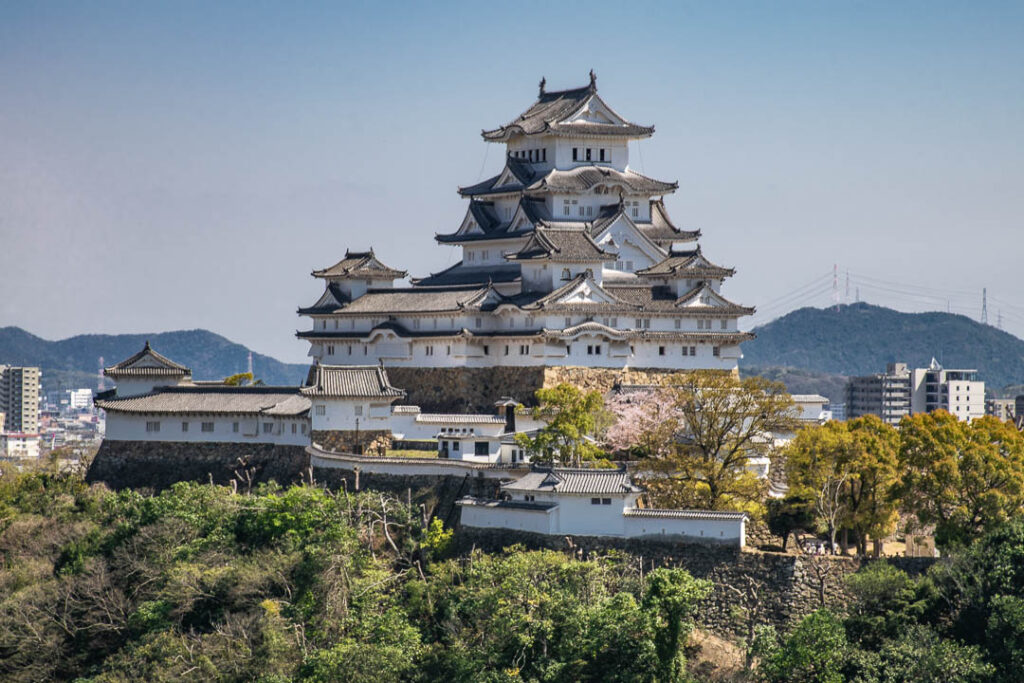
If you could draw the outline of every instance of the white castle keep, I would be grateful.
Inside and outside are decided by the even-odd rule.
[[[506,145],[505,166],[496,176],[458,191],[470,203],[457,231],[435,236],[438,243],[462,249],[459,263],[439,273],[413,279],[410,287],[395,287],[408,273],[384,265],[373,252],[348,252],[338,264],[311,273],[326,285],[323,294],[313,305],[298,309],[313,325],[297,336],[308,341],[314,362],[330,365],[382,364],[391,368],[468,368],[574,366],[586,368],[673,370],[710,369],[736,371],[742,342],[751,338],[737,323],[754,310],[725,299],[721,285],[735,270],[713,264],[700,252],[698,230],[681,230],[671,222],[662,199],[679,186],[639,174],[629,167],[628,141],[651,137],[655,128],[628,122],[601,99],[592,71],[588,86],[549,93],[542,79],[538,100],[511,123],[482,133],[486,142]]]

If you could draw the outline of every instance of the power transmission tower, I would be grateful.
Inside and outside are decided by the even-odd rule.
[[[997,311],[997,328],[1001,330],[1002,330],[1002,318],[1001,309]]]
[[[982,305],[981,318],[980,323],[988,325],[987,300],[987,288],[983,288],[983,294]]]
[[[847,268],[846,272],[845,283],[845,295],[844,300],[848,305],[850,302],[850,278],[849,271]]]
[[[835,304],[835,309],[838,314],[839,308],[840,301],[838,283],[838,265],[834,263],[833,273],[832,294],[832,298]]]

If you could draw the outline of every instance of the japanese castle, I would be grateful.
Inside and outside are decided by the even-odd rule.
[[[381,364],[394,368],[464,368],[576,366],[586,368],[673,370],[704,369],[736,371],[742,342],[754,336],[739,330],[738,320],[754,311],[724,298],[721,285],[735,270],[714,264],[700,251],[698,230],[680,230],[669,217],[662,197],[677,190],[679,184],[651,178],[630,169],[628,142],[652,137],[655,128],[628,122],[599,97],[594,73],[582,88],[549,92],[541,79],[538,100],[507,125],[481,133],[485,142],[506,145],[505,165],[495,177],[457,190],[469,203],[456,230],[434,237],[440,245],[461,249],[461,261],[446,270],[410,280],[412,286],[395,286],[409,274],[381,262],[373,251],[348,251],[340,262],[311,273],[324,283],[324,293],[314,304],[297,311],[312,320],[312,328],[296,334],[309,342],[314,362],[329,365]]]

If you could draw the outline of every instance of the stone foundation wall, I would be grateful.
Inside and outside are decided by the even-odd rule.
[[[372,474],[357,472],[358,466],[352,469],[315,467],[313,471],[314,480],[319,485],[324,485],[334,490],[369,490],[385,492],[404,501],[408,500],[415,506],[422,506],[427,516],[440,518],[448,528],[456,526],[459,518],[459,508],[454,502],[467,495],[494,499],[499,493],[499,480],[470,475],[448,476],[401,475]]]
[[[489,413],[493,410],[493,403],[503,396],[510,396],[528,406],[534,405],[534,393],[537,389],[568,383],[587,391],[596,390],[605,393],[618,383],[635,384],[656,384],[681,371],[670,369],[626,369],[571,367],[503,367],[481,368],[424,368],[388,367],[387,371],[391,384],[408,392],[405,403],[420,406],[424,412],[466,412]]]
[[[371,454],[382,453],[391,447],[392,435],[391,430],[350,430],[314,430],[311,435],[311,441],[330,451],[345,453],[364,453]]]
[[[714,585],[711,595],[706,599],[697,616],[698,623],[705,628],[720,633],[746,637],[751,624],[772,624],[782,631],[788,631],[802,618],[823,605],[841,610],[849,598],[845,585],[845,577],[862,567],[865,561],[843,557],[818,557],[746,551],[731,547],[669,543],[653,539],[622,539],[618,538],[549,536],[521,531],[460,527],[455,537],[455,552],[462,554],[476,547],[492,553],[517,543],[532,549],[543,548],[568,552],[582,558],[618,551],[628,554],[625,560],[646,572],[658,567],[683,568],[696,577],[710,580]],[[886,558],[889,562],[911,574],[919,574],[935,562],[929,558]]]
[[[112,488],[146,488],[160,490],[180,481],[212,482],[227,485],[233,479],[239,479],[240,485],[245,485],[250,473],[253,484],[273,480],[283,485],[301,480],[308,466],[309,459],[303,446],[284,446],[269,444],[114,441],[105,440],[101,445],[88,470],[85,478],[90,482],[103,482]]]

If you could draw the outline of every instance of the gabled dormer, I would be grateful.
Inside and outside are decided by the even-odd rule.
[[[684,296],[692,290],[695,284],[704,281],[708,282],[715,291],[719,291],[723,279],[731,276],[735,273],[734,269],[719,266],[709,261],[702,253],[699,246],[692,250],[674,250],[662,261],[648,268],[637,271],[638,276],[647,280],[669,285],[678,296]]]
[[[190,369],[173,361],[152,349],[148,340],[141,351],[116,364],[104,369],[103,374],[116,382],[115,395],[121,398],[149,393],[157,386],[173,386],[191,382],[192,377]]]
[[[742,306],[727,299],[713,289],[708,282],[700,282],[692,290],[677,300],[674,306],[678,309],[685,309],[691,312],[705,312],[712,315],[750,315],[754,313],[755,308]]]
[[[647,236],[637,223],[628,214],[628,208],[623,200],[618,203],[602,207],[599,217],[591,224],[590,232],[595,242],[608,251],[615,253],[617,257],[610,268],[620,274],[631,274],[654,265],[664,259],[667,254],[666,250]]]
[[[326,280],[330,284],[334,284],[336,290],[342,298],[347,298],[349,301],[363,295],[368,289],[393,288],[395,280],[404,278],[408,275],[407,271],[398,270],[387,266],[377,259],[372,248],[365,252],[354,252],[346,249],[345,258],[332,266],[311,272],[314,277]]]
[[[602,280],[603,264],[615,260],[615,255],[604,250],[594,242],[585,229],[560,229],[549,227],[538,227],[520,250],[505,257],[510,261],[520,263],[523,292],[548,292],[582,274],[588,274],[599,286]]]

